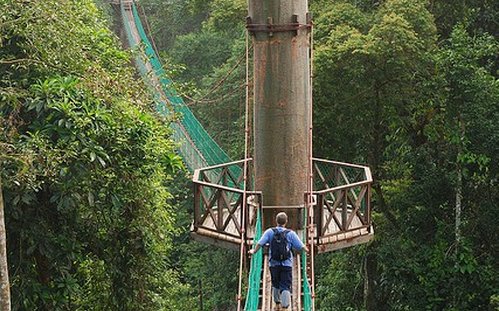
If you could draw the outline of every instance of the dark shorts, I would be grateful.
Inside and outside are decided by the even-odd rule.
[[[281,290],[287,290],[291,292],[292,276],[292,267],[282,266],[273,266],[275,267],[270,267],[272,286],[272,287],[277,288]]]

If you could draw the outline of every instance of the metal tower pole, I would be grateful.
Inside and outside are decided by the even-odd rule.
[[[304,204],[304,193],[307,188],[308,155],[310,107],[310,66],[308,4],[308,0],[249,0],[248,30],[253,34],[254,64],[254,164],[255,190],[263,192],[263,207],[280,207],[264,209],[264,226],[268,227],[274,224],[275,213],[284,209],[289,217],[289,227],[298,229],[300,213],[296,207]]]

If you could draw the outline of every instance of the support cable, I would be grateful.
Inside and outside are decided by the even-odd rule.
[[[239,66],[245,58],[245,55],[242,55],[238,60],[236,64],[231,68],[227,74],[214,84],[214,85],[207,93],[197,100],[198,101],[202,100],[222,86],[232,74]]]
[[[180,95],[190,100],[190,102],[185,104],[188,106],[195,104],[199,102],[205,102],[202,100],[212,93],[224,84],[230,75],[237,69],[244,59],[245,55],[243,54],[238,60],[236,64],[232,67],[226,75],[217,81],[211,89],[204,95],[199,99],[195,99],[190,97],[186,94],[179,92],[179,96]],[[143,7],[143,6],[139,5],[140,10],[141,10],[144,17],[148,35],[152,44],[153,49],[158,57],[158,61],[161,65],[161,61],[159,56],[160,55],[158,50],[153,36],[150,27],[147,16]],[[210,102],[214,102],[217,100],[207,100]]]
[[[238,292],[237,303],[237,310],[241,311],[242,305],[242,294],[243,268],[243,263],[246,250],[245,247],[245,229],[247,202],[247,180],[249,152],[249,115],[249,39],[248,32],[246,32],[245,45],[246,47],[245,52],[246,64],[245,73],[246,77],[246,81],[245,126],[245,140],[244,155],[245,159],[244,163],[243,176],[244,183],[243,184],[243,193],[242,212],[243,218],[242,225],[243,227],[241,235],[239,278]]]
[[[197,99],[190,97],[184,93],[180,93],[181,95],[189,100],[190,101],[185,104],[188,106],[192,106],[198,104],[212,104],[221,102],[221,101],[230,96],[238,93],[243,88],[246,86],[246,83],[241,83],[238,87],[234,88],[234,90],[228,93],[224,93],[221,97],[214,99]]]
[[[307,201],[309,217],[308,237],[310,246],[310,261],[311,293],[311,310],[315,311],[315,288],[314,265],[314,241],[315,237],[314,222],[314,215],[312,198],[313,186],[313,90],[313,63],[314,59],[313,44],[313,24],[311,20],[307,21],[310,25],[310,37],[309,35],[310,44],[309,81],[309,135],[308,150],[309,156],[308,175],[307,190],[309,195]],[[310,17],[307,13],[307,19]]]
[[[138,5],[138,6],[142,12],[142,14],[144,17],[144,19],[147,31],[149,35],[150,40],[152,44],[152,46],[156,54],[157,56],[158,54],[158,61],[161,62],[159,58],[159,50],[158,50],[153,36],[152,33],[144,7],[142,5]]]

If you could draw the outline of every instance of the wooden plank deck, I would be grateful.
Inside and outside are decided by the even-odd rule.
[[[291,298],[291,304],[287,311],[302,311],[301,300],[301,291],[302,284],[300,264],[300,255],[294,255],[293,262],[293,278]],[[264,256],[264,263],[262,279],[262,288],[261,307],[258,311],[273,311],[275,307],[272,295],[272,288],[270,272],[268,258],[268,256]]]

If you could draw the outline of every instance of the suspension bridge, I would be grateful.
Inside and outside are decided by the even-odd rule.
[[[206,131],[173,87],[173,83],[166,75],[159,58],[144,29],[138,9],[133,0],[114,0],[121,13],[128,46],[136,51],[134,63],[154,97],[158,113],[167,116],[174,114],[179,116],[171,125],[178,150],[189,170],[193,173],[194,193],[194,219],[191,232],[194,239],[238,251],[240,255],[239,285],[235,291],[238,311],[274,310],[267,252],[259,252],[248,259],[247,250],[258,241],[265,229],[273,225],[273,218],[278,211],[286,211],[290,217],[290,227],[295,230],[309,248],[309,253],[294,253],[291,311],[315,311],[314,258],[317,254],[368,242],[373,236],[371,217],[371,191],[372,177],[369,167],[312,157],[312,125],[311,58],[313,54],[312,22],[305,0],[293,0],[293,10],[285,3],[272,9],[262,5],[262,1],[249,1],[249,15],[247,19],[246,80],[246,98],[245,158],[233,162]],[[249,90],[249,44],[253,46],[253,68],[254,90]],[[255,103],[250,108],[249,97],[251,91]],[[246,269],[244,262],[249,262],[249,273],[244,273]],[[282,74],[284,78],[272,78],[274,74]],[[252,134],[255,145],[248,146]],[[272,61],[279,64],[289,66],[276,66]],[[276,150],[282,150],[276,158]],[[250,128],[250,117],[254,125]],[[293,59],[285,59],[290,55]]]

